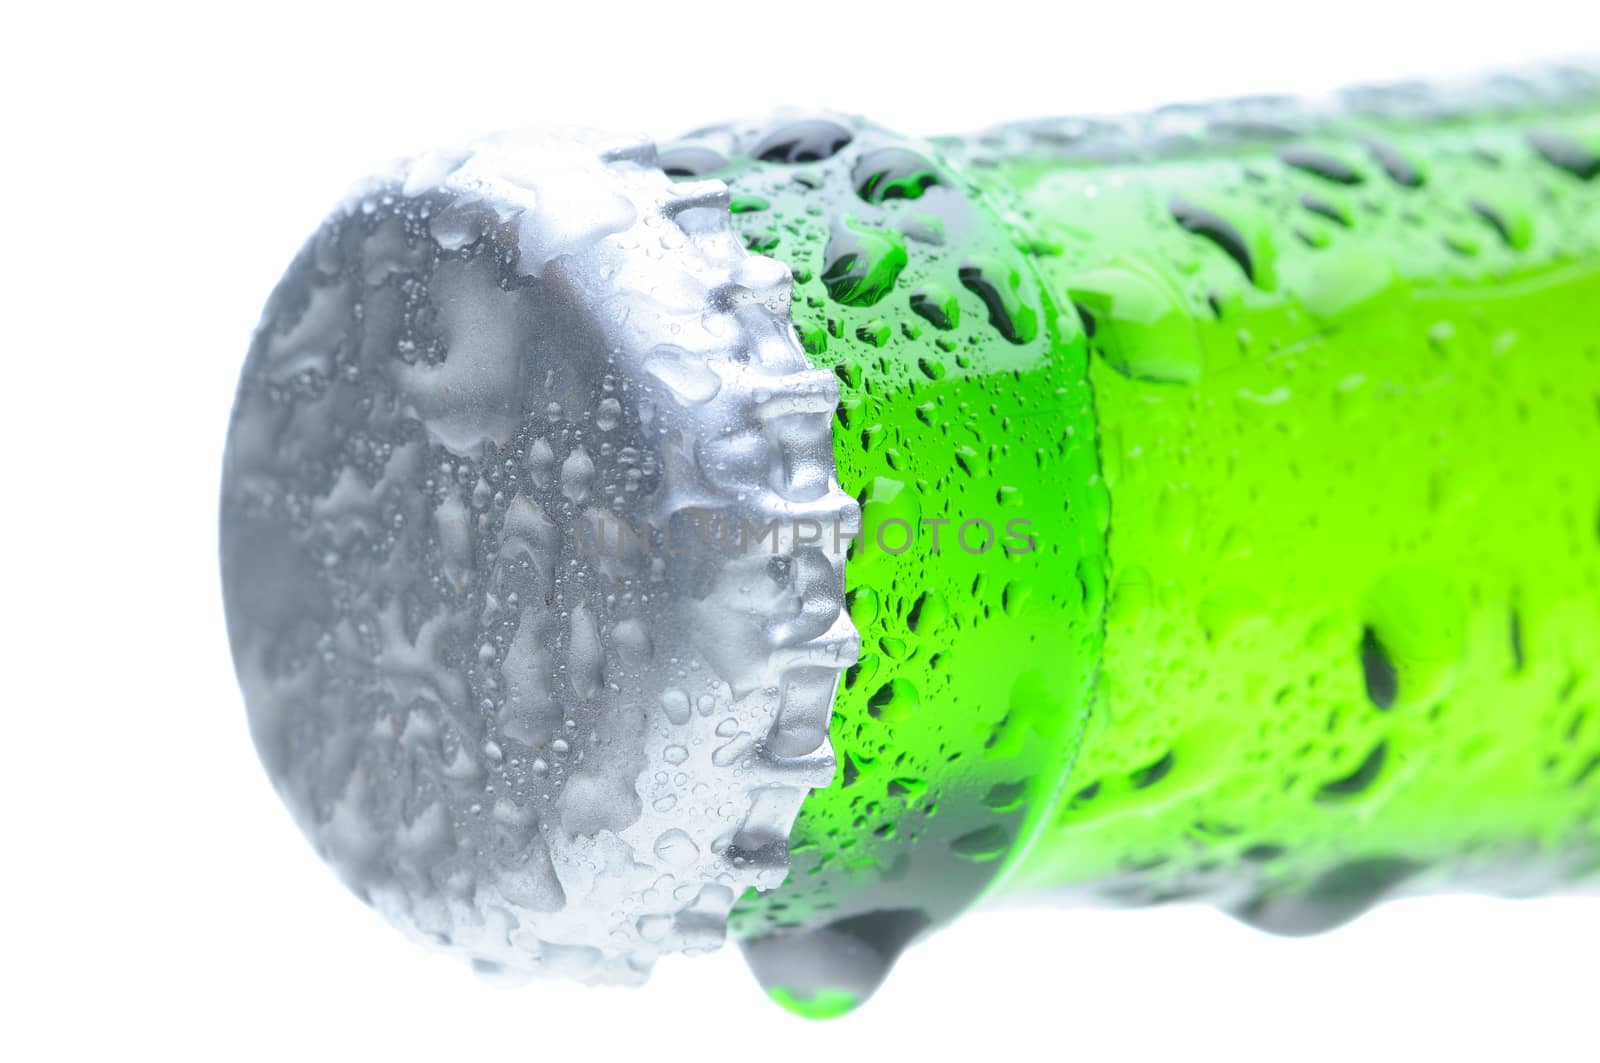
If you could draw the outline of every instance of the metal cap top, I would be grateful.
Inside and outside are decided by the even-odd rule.
[[[582,131],[510,134],[413,160],[359,187],[307,243],[270,299],[244,369],[230,428],[222,494],[221,547],[228,628],[256,745],[275,785],[318,851],[361,897],[414,937],[505,975],[560,974],[598,982],[641,982],[658,954],[715,948],[738,895],[783,881],[789,828],[805,795],[832,777],[827,725],[837,677],[857,657],[858,637],[843,607],[843,553],[861,518],[836,481],[830,429],[838,384],[808,364],[789,323],[789,269],[745,251],[730,228],[727,189],[718,181],[674,183],[658,168],[654,145]]]

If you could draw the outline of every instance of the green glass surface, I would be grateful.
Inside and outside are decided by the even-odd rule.
[[[1387,891],[1467,887],[1523,894],[1574,885],[1600,871],[1600,232],[1600,184],[1553,163],[1534,144],[1557,136],[1572,146],[1600,144],[1600,121],[1593,114],[1564,120],[1471,122],[1297,141],[1301,149],[1080,170],[1024,164],[1003,171],[1052,253],[1036,259],[1050,289],[1066,293],[1095,329],[1090,372],[1112,512],[1106,638],[1092,721],[1068,788],[1003,889],[1076,892],[1107,899],[1207,898],[1269,928],[1293,932],[1332,926]],[[1182,223],[1188,203],[1221,219],[1241,235],[1248,263]],[[1418,183],[1394,179],[1382,162],[1403,157]]]
[[[1044,896],[1120,904],[1202,899],[1279,933],[1326,930],[1392,893],[1468,888],[1517,896],[1590,886],[1600,877],[1600,103],[1591,90],[1534,105],[1414,108],[1385,104],[1280,123],[1240,107],[1159,115],[1131,133],[1041,122],[929,145],[858,125],[842,150],[798,163],[734,154],[714,174],[730,182],[741,235],[795,271],[794,324],[814,362],[837,372],[843,391],[834,438],[841,482],[862,500],[866,526],[846,568],[851,608],[864,644],[834,706],[834,784],[809,798],[793,831],[791,877],[781,889],[744,898],[731,924],[775,998],[808,1015],[835,1015],[869,994],[905,944],[987,898]],[[929,549],[927,524],[1023,520],[1028,551]],[[815,961],[785,982],[783,957],[838,954],[837,979]],[[920,531],[904,553],[882,548],[902,544],[899,520]]]

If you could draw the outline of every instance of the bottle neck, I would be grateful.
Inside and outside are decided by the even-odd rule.
[[[1600,615],[1600,484],[1583,456],[1600,452],[1600,366],[1588,326],[1600,292],[1600,186],[1581,176],[1583,145],[1600,146],[1600,116],[1553,104],[1545,117],[1304,119],[1249,124],[1222,110],[1211,141],[1160,136],[1161,117],[1131,146],[1022,127],[940,148],[853,126],[843,148],[816,162],[762,162],[731,128],[683,149],[730,183],[739,235],[795,272],[794,324],[813,363],[836,372],[843,392],[833,435],[841,483],[862,502],[864,527],[845,574],[863,654],[837,693],[831,734],[839,771],[801,807],[784,887],[742,899],[729,925],[768,988],[798,1008],[846,1008],[872,991],[904,945],[985,897],[1061,893],[1120,903],[1201,897],[1266,927],[1293,932],[1329,926],[1404,883],[1546,889],[1593,872],[1600,807]],[[1006,550],[1019,518],[1032,549]]]

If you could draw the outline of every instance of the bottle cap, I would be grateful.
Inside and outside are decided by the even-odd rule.
[[[783,881],[789,828],[805,795],[833,775],[827,727],[837,679],[857,656],[858,636],[843,608],[843,558],[861,515],[836,480],[831,435],[837,381],[809,365],[790,324],[788,267],[746,251],[731,229],[727,190],[719,181],[672,182],[649,143],[572,130],[510,134],[408,161],[358,187],[306,244],[270,298],[242,375],[229,432],[222,496],[221,546],[228,631],[254,739],[275,786],[318,851],[356,893],[413,937],[507,977],[553,973],[607,984],[643,981],[657,955],[716,947],[736,898]]]

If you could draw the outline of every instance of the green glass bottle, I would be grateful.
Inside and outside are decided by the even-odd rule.
[[[785,886],[745,897],[731,924],[772,996],[804,1014],[838,1014],[870,993],[906,942],[985,898],[1044,897],[1117,904],[1205,900],[1267,930],[1298,934],[1334,927],[1390,893],[1465,888],[1519,894],[1578,886],[1600,874],[1600,293],[1600,101],[1577,75],[1463,93],[1362,92],[1324,113],[1276,100],[1171,110],[1126,123],[1040,122],[928,145],[840,123],[827,159],[761,162],[735,130],[696,137],[676,154],[728,181],[746,244],[792,266],[795,324],[813,361],[836,371],[844,391],[834,432],[840,479],[861,501],[865,528],[845,572],[862,651],[835,701],[832,740],[843,770],[801,808]],[[1016,517],[1029,543],[1003,541]]]
[[[1208,902],[1275,933],[1319,932],[1394,894],[1465,888],[1518,896],[1593,886],[1600,859],[1600,76],[1565,68],[1458,89],[1358,89],[1324,105],[1269,98],[1175,108],[1127,119],[1034,121],[967,138],[912,140],[850,118],[797,115],[706,129],[660,149],[581,138],[432,155],[360,192],[309,244],[268,307],[235,407],[223,501],[224,573],[234,654],[264,761],[307,831],[355,890],[416,936],[496,972],[553,971],[604,981],[640,980],[657,953],[711,948],[728,927],[772,998],[806,1016],[847,1013],[872,993],[906,946],[985,901]],[[618,513],[640,515],[611,556],[564,537]],[[720,528],[683,552],[682,524],[698,510]],[[778,528],[729,552],[729,529]]]

